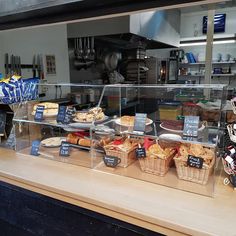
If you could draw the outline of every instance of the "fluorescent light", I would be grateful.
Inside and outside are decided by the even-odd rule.
[[[189,46],[195,46],[206,45],[206,42],[194,42],[192,43],[180,43],[179,47],[180,45],[180,47]]]
[[[213,44],[226,44],[235,43],[236,41],[236,40],[223,40],[221,41],[216,41],[214,42],[213,40]]]
[[[197,46],[206,45],[206,42],[193,42],[191,43],[180,43],[179,47],[180,45],[180,47],[193,46]],[[227,44],[236,43],[236,40],[224,40],[220,41],[213,41],[213,44]]]

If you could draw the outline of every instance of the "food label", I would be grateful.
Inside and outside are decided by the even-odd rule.
[[[36,121],[42,121],[43,119],[43,115],[45,107],[43,106],[37,106],[34,118]]]
[[[39,152],[40,140],[35,140],[33,141],[32,142],[31,146],[31,150],[30,154],[35,156],[39,156]]]
[[[64,121],[66,112],[66,106],[59,106],[59,110],[57,116],[57,121],[58,123],[62,123]]]
[[[145,148],[138,148],[134,151],[136,151],[136,158],[145,158],[146,156],[146,152]]]
[[[135,116],[134,125],[133,132],[139,133],[141,134],[142,132],[142,135],[145,131],[146,123],[147,114],[145,113],[136,113]]]
[[[6,113],[4,111],[0,111],[0,133],[3,134],[4,134],[5,130],[6,120]]]
[[[65,114],[63,123],[66,124],[67,124],[71,123],[72,119],[72,116],[74,112],[74,108],[72,107],[67,107],[66,112]]]
[[[230,175],[229,177],[230,181],[234,188],[236,188],[236,175],[232,174],[234,175]]]
[[[188,155],[187,164],[188,166],[193,167],[200,169],[202,169],[203,163],[203,158],[190,155]]]
[[[184,126],[183,135],[188,136],[196,137],[198,136],[199,120],[199,116],[185,116],[184,122]]]
[[[70,144],[64,141],[62,141],[60,149],[59,155],[62,156],[66,157],[70,155],[69,152],[70,154]]]
[[[103,160],[106,166],[114,168],[121,162],[121,159],[117,157],[111,156],[104,156]]]

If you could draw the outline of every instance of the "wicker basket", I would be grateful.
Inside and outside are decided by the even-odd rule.
[[[177,171],[178,177],[180,179],[181,179],[197,183],[205,185],[208,181],[209,177],[213,170],[213,167],[215,162],[215,158],[214,157],[210,164],[210,165],[208,168],[200,169],[192,167],[187,166],[186,161],[184,161],[180,158],[176,157],[174,159]]]
[[[136,160],[135,149],[138,147],[136,146],[135,146],[131,149],[128,151],[126,151],[122,149],[118,146],[110,145],[103,146],[106,153],[106,155],[111,156],[117,157],[121,159],[121,162],[117,165],[121,167],[126,167],[128,166]]]
[[[169,169],[174,156],[175,156],[176,152],[176,150],[173,150],[173,151],[167,158],[163,159],[159,158],[158,155],[154,154],[154,153],[149,156],[148,156],[145,158],[139,158],[139,162],[140,164],[141,170],[147,173],[163,176],[167,173]]]

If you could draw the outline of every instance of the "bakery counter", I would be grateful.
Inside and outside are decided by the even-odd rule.
[[[223,177],[218,177],[215,192],[215,197],[211,198],[174,189],[126,177],[113,175],[112,173],[104,173],[86,168],[36,157],[22,155],[10,150],[0,148],[0,180],[57,199],[127,222],[136,225],[161,233],[168,235],[235,235],[235,230],[232,224],[235,214],[234,209],[236,192],[229,186],[223,186]]]

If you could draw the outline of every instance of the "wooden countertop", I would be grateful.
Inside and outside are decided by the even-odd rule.
[[[14,151],[0,148],[0,180],[61,200],[134,224],[158,232],[169,235],[236,235],[233,221],[235,217],[235,201],[236,193],[231,186],[223,186],[222,178],[218,178],[216,188],[215,198],[212,198],[198,195],[130,178],[104,173],[86,168],[49,160],[41,158],[16,154]]]

